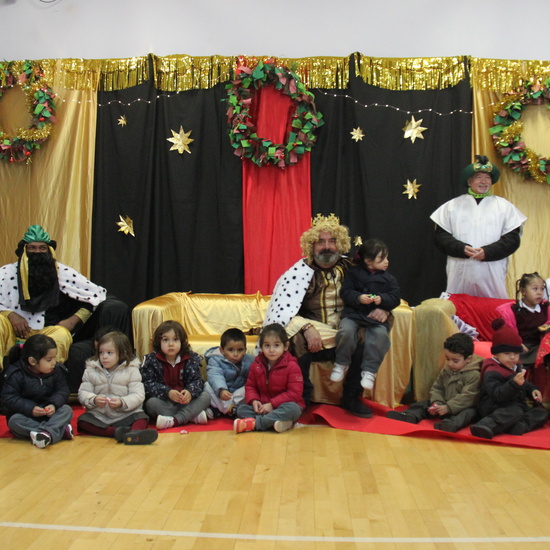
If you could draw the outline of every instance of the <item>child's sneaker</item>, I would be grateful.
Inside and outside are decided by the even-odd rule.
[[[34,431],[30,431],[30,437],[33,445],[34,445],[38,448],[44,448],[48,446],[51,442],[51,437],[49,433],[41,431],[40,432]]]
[[[332,369],[330,376],[330,381],[335,382],[339,382],[343,380],[346,373],[349,368],[349,366],[345,366],[337,364],[334,364],[334,366]]]
[[[364,389],[368,390],[372,390],[373,389],[376,377],[376,374],[372,373],[368,371],[362,371],[361,376],[361,385]]]
[[[289,421],[285,421],[279,420],[274,423],[274,430],[279,433],[289,430],[293,427],[293,421],[287,420]]]
[[[243,419],[239,418],[234,421],[234,432],[237,434],[249,431],[253,431],[255,428],[256,422],[254,418],[245,418]]]
[[[115,429],[114,434],[114,438],[118,443],[122,443],[123,442],[126,435],[128,433],[132,430],[130,426],[120,426]]]
[[[158,430],[162,430],[172,428],[174,425],[174,418],[170,416],[160,415],[158,415],[156,421],[156,427]]]
[[[70,423],[65,428],[62,438],[68,440],[73,440],[75,436],[74,433],[73,429]]]
[[[392,419],[401,421],[413,424],[417,424],[420,420],[415,416],[405,411],[399,411],[391,410],[386,413],[386,417]]]
[[[208,417],[206,411],[202,411],[192,419],[191,420],[192,423],[204,425],[208,423]]]
[[[147,445],[152,443],[156,441],[158,437],[158,431],[151,429],[145,429],[141,430],[131,430],[126,432],[123,437],[123,443],[126,445]]]

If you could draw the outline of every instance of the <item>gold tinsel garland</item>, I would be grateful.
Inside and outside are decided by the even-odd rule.
[[[447,88],[456,85],[467,77],[467,65],[466,58],[462,56],[450,57],[418,58],[377,58],[367,57],[355,52],[354,57],[356,74],[362,78],[368,84],[382,88],[394,90],[422,90]]]
[[[472,86],[482,90],[492,91],[506,93],[518,88],[528,81],[542,81],[550,77],[550,61],[527,60],[488,59],[471,57],[469,58],[470,70],[470,75]]]

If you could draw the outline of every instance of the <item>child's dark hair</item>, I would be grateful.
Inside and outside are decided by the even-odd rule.
[[[365,241],[358,249],[356,255],[357,260],[362,263],[366,260],[375,260],[380,253],[382,260],[388,256],[389,250],[387,246],[384,242],[376,238],[372,238]]]
[[[114,331],[101,335],[97,341],[97,353],[99,357],[100,345],[111,342],[113,343],[119,357],[119,364],[125,362],[130,363],[135,357],[134,351],[127,335],[119,331]]]
[[[268,336],[273,335],[279,338],[285,346],[289,341],[286,331],[283,326],[277,323],[273,323],[265,326],[261,331],[259,337],[259,346],[262,347],[265,337]]]
[[[516,282],[516,301],[520,300],[522,296],[522,291],[532,282],[537,279],[541,280],[546,289],[546,284],[542,276],[537,273],[539,272],[534,272],[532,273],[524,273]]]
[[[237,328],[230,328],[225,331],[221,336],[220,342],[220,346],[222,349],[226,347],[230,341],[239,342],[237,343],[242,343],[246,346],[246,337],[243,331]]]
[[[187,354],[191,349],[188,340],[188,336],[181,323],[173,320],[168,320],[160,324],[154,332],[152,344],[154,351],[159,352],[161,351],[161,344],[162,336],[171,330],[173,330],[176,336],[180,339],[181,345],[180,354]]]
[[[459,332],[452,335],[445,340],[443,347],[450,352],[462,355],[465,359],[469,357],[473,354],[474,350],[474,343],[472,337],[464,333]]]
[[[35,334],[37,335],[30,336],[23,345],[16,344],[10,349],[9,356],[9,363],[12,364],[21,359],[27,362],[30,357],[39,362],[52,349],[57,349],[56,342],[51,337],[41,334]]]

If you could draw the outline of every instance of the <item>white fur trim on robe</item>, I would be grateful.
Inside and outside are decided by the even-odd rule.
[[[78,301],[89,304],[95,307],[106,299],[106,289],[93,283],[74,269],[57,261],[59,288],[61,292]],[[31,328],[38,330],[44,328],[45,320],[45,312],[32,313],[22,310],[19,305],[19,293],[17,275],[17,262],[0,267],[0,311],[13,311],[25,318]]]
[[[478,204],[473,196],[464,194],[440,206],[430,217],[434,222],[457,239],[477,249],[498,241],[503,235],[523,225],[527,218],[511,203],[502,197],[492,195],[483,199]],[[476,260],[469,258],[455,258],[449,256],[447,260],[447,293],[462,293],[483,297],[508,298],[505,284],[508,258],[489,262]]]

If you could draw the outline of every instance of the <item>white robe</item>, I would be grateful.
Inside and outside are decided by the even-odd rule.
[[[481,200],[479,205],[473,196],[464,194],[443,204],[431,215],[431,219],[444,230],[450,233],[457,239],[477,249],[496,242],[505,234],[523,225],[527,218],[512,204],[502,197],[491,195]],[[447,262],[447,292],[469,294],[474,296],[498,298],[508,298],[506,287],[506,277],[508,258],[495,261],[481,261],[468,258],[457,258],[449,256]]]

